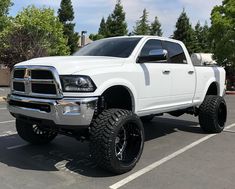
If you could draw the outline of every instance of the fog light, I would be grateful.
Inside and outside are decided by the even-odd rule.
[[[65,114],[75,114],[80,113],[80,106],[65,106],[63,112]]]

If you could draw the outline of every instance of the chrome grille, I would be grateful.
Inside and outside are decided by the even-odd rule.
[[[13,71],[12,78],[12,93],[15,94],[27,96],[38,97],[60,98],[62,98],[62,92],[60,83],[59,76],[55,68],[51,67],[33,66],[22,66],[18,67],[15,67]]]

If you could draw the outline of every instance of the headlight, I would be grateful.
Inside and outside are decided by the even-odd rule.
[[[68,76],[60,76],[61,84],[62,84],[62,88],[64,92],[94,92],[96,89],[96,87],[92,80],[87,76],[79,76],[72,75]]]

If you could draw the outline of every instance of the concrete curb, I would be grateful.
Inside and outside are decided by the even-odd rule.
[[[235,91],[226,91],[226,94],[229,95],[235,95]]]
[[[6,97],[2,96],[4,97],[0,97],[0,102],[2,102],[6,101]]]

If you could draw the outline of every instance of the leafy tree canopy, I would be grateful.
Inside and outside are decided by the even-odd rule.
[[[184,9],[183,11],[179,17],[176,23],[176,30],[174,31],[173,38],[181,41],[185,44],[190,54],[194,52],[195,52],[196,46],[195,48],[196,41],[195,34],[194,36],[194,31],[190,23],[189,17],[187,15]]]
[[[150,31],[149,23],[148,18],[148,13],[146,9],[144,9],[143,12],[142,16],[139,18],[141,19],[136,22],[136,26],[134,28],[133,34],[136,35],[148,35]]]
[[[107,34],[107,28],[105,18],[103,17],[100,23],[100,25],[98,33],[99,35],[106,36]]]
[[[109,15],[106,22],[106,33],[104,37],[106,38],[107,37],[112,37],[113,36],[112,32],[112,28],[113,26],[112,27],[113,23],[111,16],[112,15]]]
[[[200,23],[201,22],[198,22],[195,27],[195,32],[196,42],[195,47],[196,45],[195,52],[198,53],[209,53],[213,52],[211,50],[211,43],[209,37],[209,27],[206,21],[203,27]]]
[[[97,34],[90,34],[89,38],[93,41],[100,40],[98,39],[102,39],[105,37],[103,35]]]
[[[114,9],[113,13],[107,18],[106,26],[107,30],[105,38],[106,37],[111,37],[127,35],[128,31],[127,28],[127,24],[125,19],[126,19],[125,13],[123,7],[121,3],[121,0],[117,0],[117,2]]]
[[[150,35],[153,35],[162,36],[163,34],[161,27],[161,25],[159,21],[157,15],[154,20],[151,24],[150,29]]]
[[[69,21],[73,21],[74,19],[74,13],[72,4],[71,0],[62,0],[60,5],[60,9],[58,10],[58,14],[59,18],[62,23],[65,23]]]
[[[75,24],[71,22],[74,20],[74,12],[71,0],[62,0],[60,5],[60,9],[58,10],[58,14],[59,20],[63,23],[64,27],[64,34],[68,39],[68,45],[70,49],[71,54],[75,52],[77,50],[78,46],[78,41],[79,37],[77,32],[75,32]]]
[[[11,0],[1,0],[0,5],[0,32],[3,30],[6,25],[8,20],[7,16],[9,9],[10,6],[12,6]]]
[[[14,18],[9,26],[1,33],[0,40],[0,64],[4,64],[12,68],[14,64],[23,61],[28,60],[32,58],[44,56],[67,55],[69,51],[68,47],[66,46],[67,40],[63,34],[63,26],[56,16],[54,16],[54,10],[47,8],[38,9],[33,6],[29,6],[21,12]]]
[[[213,45],[212,43],[213,48],[214,56],[219,64],[224,65],[231,65],[235,66],[235,0],[223,0],[222,4],[223,5],[214,7],[211,14],[211,23],[212,23],[210,31],[210,36],[212,40]]]

